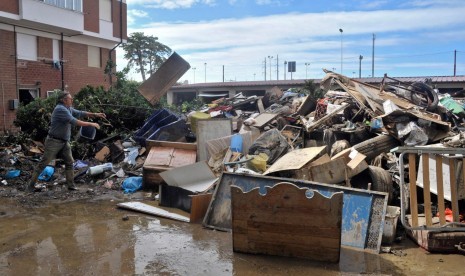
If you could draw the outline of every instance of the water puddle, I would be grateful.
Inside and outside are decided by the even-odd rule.
[[[335,264],[316,262],[300,259],[237,253],[232,252],[232,234],[203,228],[200,224],[192,224],[165,219],[116,208],[117,201],[78,201],[62,203],[51,203],[39,208],[22,208],[15,200],[1,198],[0,203],[0,275],[312,275],[316,274],[323,275],[379,274],[396,275],[423,273],[456,273],[463,259],[461,255],[451,255],[429,254],[407,240],[401,249],[408,255],[402,257],[391,254],[374,254],[347,248],[342,249],[340,262]]]

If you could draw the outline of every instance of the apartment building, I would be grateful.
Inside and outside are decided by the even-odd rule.
[[[16,130],[13,124],[16,114],[16,109],[20,103],[27,104],[37,97],[45,98],[55,89],[67,90],[74,94],[87,85],[109,87],[114,80],[111,76],[104,73],[108,60],[112,60],[116,64],[115,48],[126,41],[127,35],[127,5],[125,0],[0,0],[0,84],[1,102],[0,131]]]

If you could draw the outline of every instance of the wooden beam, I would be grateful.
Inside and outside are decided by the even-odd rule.
[[[431,197],[430,185],[429,170],[429,154],[427,153],[422,154],[423,177],[423,186],[424,208],[424,213],[427,227],[433,226],[432,225],[432,218]]]
[[[446,224],[445,215],[445,209],[443,179],[443,171],[442,167],[443,161],[442,155],[438,154],[436,154],[436,166],[437,186],[438,206],[438,210],[440,221],[440,225],[444,225]]]
[[[455,163],[453,158],[450,158],[449,162],[450,172],[450,183],[452,212],[453,214],[453,221],[456,222],[460,222],[459,215],[458,199],[457,194],[457,187],[456,176]]]
[[[409,156],[409,174],[410,186],[409,184],[410,192],[410,211],[412,218],[412,227],[417,227],[418,225],[418,208],[417,203],[416,182],[416,154],[414,153],[410,153]]]

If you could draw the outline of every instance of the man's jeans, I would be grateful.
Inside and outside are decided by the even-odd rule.
[[[74,175],[73,166],[74,160],[72,154],[71,148],[69,142],[64,141],[56,139],[49,137],[47,137],[45,141],[45,149],[44,153],[40,162],[36,167],[30,179],[29,186],[34,186],[40,174],[48,164],[59,156],[62,157],[65,163],[65,167],[66,185],[70,187],[74,186]]]

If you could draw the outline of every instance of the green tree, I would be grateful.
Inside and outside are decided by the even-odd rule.
[[[125,53],[124,57],[128,60],[128,66],[135,69],[137,73],[141,73],[142,79],[145,82],[147,71],[150,75],[153,73],[164,63],[171,53],[172,51],[169,47],[159,42],[157,37],[151,36],[147,36],[142,32],[134,32],[128,37],[127,42],[123,46]]]

